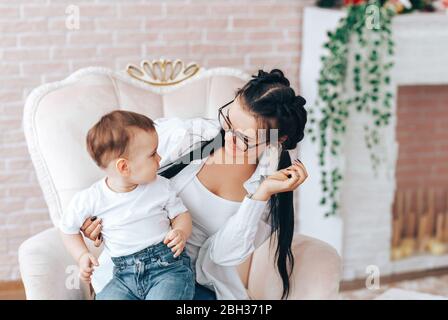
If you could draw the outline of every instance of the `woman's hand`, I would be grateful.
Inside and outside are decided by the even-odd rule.
[[[96,218],[98,217],[94,216],[86,219],[83,224],[81,228],[81,231],[84,235],[86,237],[93,241],[94,241],[94,246],[99,247],[103,241],[101,233],[102,225],[102,219],[98,219]]]
[[[280,170],[269,176],[262,182],[257,190],[252,197],[252,199],[265,201],[269,199],[273,194],[290,191],[294,190],[306,180],[308,176],[308,174],[305,167],[297,158],[290,167]]]

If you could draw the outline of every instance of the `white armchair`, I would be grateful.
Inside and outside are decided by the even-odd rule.
[[[65,207],[76,192],[90,185],[101,177],[102,173],[89,158],[84,145],[86,132],[102,115],[114,109],[123,108],[145,114],[152,118],[176,116],[185,118],[202,116],[215,117],[219,106],[233,97],[235,90],[247,81],[249,76],[238,70],[223,68],[207,70],[201,69],[188,79],[172,85],[151,84],[135,79],[128,74],[95,67],[79,70],[64,80],[40,86],[31,93],[26,102],[23,124],[27,143],[34,167],[47,204],[52,222],[56,226]],[[68,283],[73,270],[67,267],[76,265],[60,241],[57,229],[53,227],[26,240],[19,248],[19,264],[27,299],[90,299],[89,288],[82,284],[79,288]],[[340,259],[334,248],[316,239],[295,235],[293,252],[296,260],[290,299],[337,299],[340,276]],[[256,299],[278,299],[281,295],[281,282],[273,261],[273,255],[267,243],[257,249],[250,260],[240,266],[241,276],[248,289],[249,295]],[[129,70],[138,75],[138,70]],[[99,254],[101,249],[93,248]]]

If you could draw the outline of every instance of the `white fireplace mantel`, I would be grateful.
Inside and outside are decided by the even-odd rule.
[[[324,218],[325,209],[318,204],[321,197],[320,182],[320,169],[318,165],[317,144],[312,144],[307,135],[301,144],[300,156],[310,174],[307,182],[302,185],[298,196],[299,218],[299,232],[319,238],[333,245],[342,256],[344,265],[344,280],[366,277],[366,266],[373,265],[378,266],[382,275],[444,266],[448,266],[448,256],[418,256],[398,261],[390,261],[391,225],[391,213],[395,190],[395,167],[399,148],[396,138],[396,98],[392,108],[393,115],[391,124],[385,133],[388,164],[384,166],[384,173],[377,178],[373,175],[367,151],[363,141],[362,128],[357,114],[351,117],[347,134],[345,154],[344,186],[341,195],[341,215],[337,217]],[[395,65],[392,71],[392,89],[396,91],[400,85],[421,85],[448,84],[448,15],[441,13],[415,13],[394,17],[392,29],[396,47],[395,54]],[[300,77],[301,93],[306,98],[309,109],[314,105],[317,97],[317,82],[321,64],[320,58],[324,53],[323,45],[327,38],[327,31],[335,30],[338,21],[346,11],[323,9],[310,7],[304,9],[301,73]]]

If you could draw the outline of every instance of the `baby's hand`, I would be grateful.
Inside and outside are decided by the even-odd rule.
[[[186,244],[186,236],[184,232],[182,230],[178,229],[174,229],[167,233],[167,234],[163,242],[165,244],[170,248],[173,253],[174,251],[174,257],[178,257],[182,252]]]
[[[80,270],[80,278],[87,283],[90,283],[92,274],[94,269],[93,266],[99,266],[97,259],[94,255],[89,252],[84,252],[79,258],[78,262]]]

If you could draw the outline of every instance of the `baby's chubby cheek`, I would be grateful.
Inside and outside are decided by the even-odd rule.
[[[154,172],[151,176],[151,181],[152,181],[156,180],[157,176],[157,172]]]
[[[154,181],[157,177],[157,170],[149,170],[148,175],[147,173],[147,178],[149,182]]]

